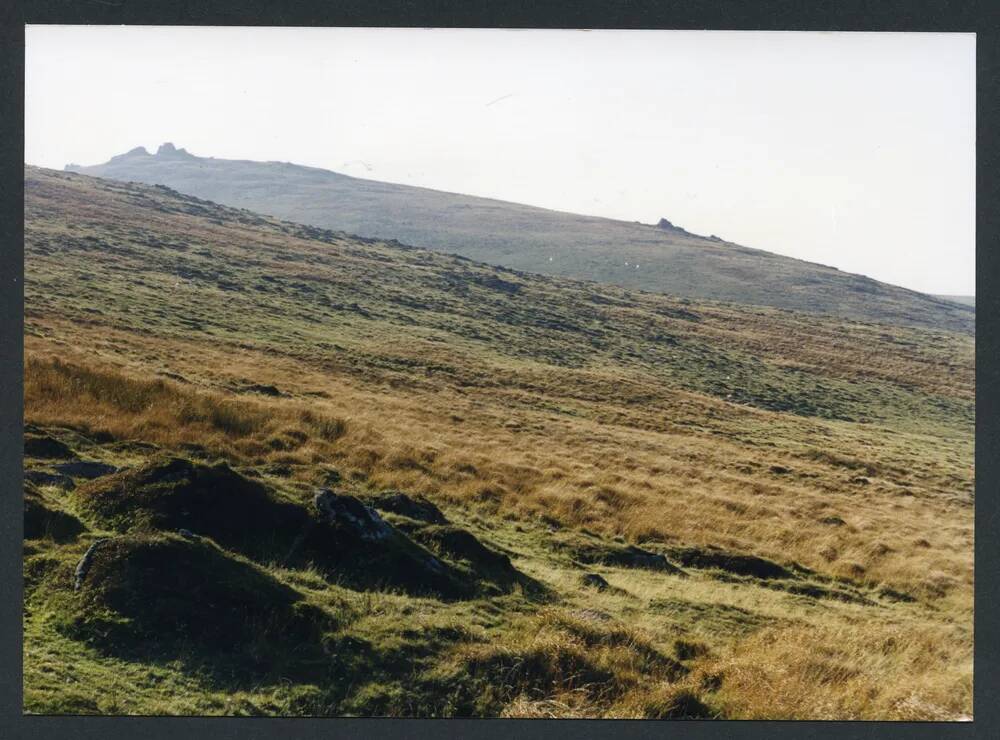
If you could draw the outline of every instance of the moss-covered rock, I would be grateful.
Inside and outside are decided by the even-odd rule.
[[[206,538],[189,539],[169,534],[137,534],[101,539],[92,545],[77,568],[77,590],[73,597],[73,613],[66,624],[74,635],[114,649],[155,650],[174,654],[190,644],[214,654],[225,653],[261,661],[292,653],[317,650],[323,631],[336,627],[329,615],[252,563],[228,554]]]
[[[74,494],[80,512],[119,532],[186,531],[211,538],[221,546],[261,562],[274,562],[290,567],[314,566],[333,580],[358,588],[396,588],[411,593],[427,593],[455,599],[474,593],[472,579],[413,541],[355,498],[321,490],[311,508],[286,499],[260,482],[244,477],[224,464],[206,465],[179,458],[157,458],[135,469],[102,478],[80,486]]]
[[[509,592],[518,584],[530,592],[540,591],[542,586],[516,569],[507,555],[489,548],[471,533],[466,530],[450,525],[431,525],[414,529],[411,534],[413,538],[441,555],[461,562],[468,568],[474,578],[502,592]]]

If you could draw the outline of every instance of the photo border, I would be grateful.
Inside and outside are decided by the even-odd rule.
[[[944,738],[1000,737],[997,719],[1000,690],[997,679],[1000,587],[995,525],[1000,521],[998,467],[1000,424],[997,398],[1000,300],[996,290],[1000,256],[991,246],[998,243],[998,146],[995,132],[1000,128],[1000,5],[918,1],[813,3],[766,1],[653,2],[649,1],[552,3],[421,2],[398,0],[374,4],[360,0],[332,4],[316,0],[200,0],[194,3],[154,0],[125,4],[125,0],[16,0],[0,10],[0,87],[5,105],[0,120],[0,275],[4,282],[0,295],[0,348],[0,477],[4,487],[0,505],[0,705],[0,737],[151,738],[202,737],[227,738],[426,738],[446,736],[477,738],[659,738],[667,734],[693,738],[868,737]],[[575,720],[313,718],[105,717],[23,716],[22,712],[22,581],[23,277],[24,23],[181,25],[562,28],[977,32],[977,69],[976,372],[976,455],[975,567],[976,577],[974,721],[969,723],[903,722]]]

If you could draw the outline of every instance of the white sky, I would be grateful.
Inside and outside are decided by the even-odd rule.
[[[26,37],[26,162],[59,169],[68,162],[96,164],[138,145],[154,148],[167,140],[200,156],[289,161],[364,177],[490,197],[581,213],[648,222],[664,217],[691,231],[817,262],[930,293],[974,293],[975,151],[975,36],[971,34],[886,34],[659,31],[510,31],[476,30],[28,26]]]

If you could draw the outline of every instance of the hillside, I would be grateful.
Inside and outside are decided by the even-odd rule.
[[[500,201],[355,178],[329,171],[285,163],[240,161],[198,157],[165,143],[154,156],[141,147],[96,166],[67,165],[68,170],[111,179],[163,185],[194,196],[304,224],[382,239],[389,239],[528,272],[598,281],[623,287],[694,298],[713,299],[823,313],[851,319],[968,331],[973,331],[975,309],[827,267],[688,233],[663,219],[656,226],[565,213]]]
[[[940,299],[947,300],[964,305],[966,305],[975,308],[975,296],[963,295],[936,295],[935,297]]]
[[[33,713],[62,713],[956,719],[972,712],[973,337],[963,332],[892,326],[665,295],[494,267],[451,255],[279,220],[154,187],[27,167],[25,171],[25,610],[25,709]]]

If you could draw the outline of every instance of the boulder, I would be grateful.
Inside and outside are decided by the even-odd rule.
[[[320,489],[314,496],[314,505],[322,521],[336,527],[349,529],[361,539],[372,542],[387,539],[392,535],[394,530],[387,524],[375,510],[367,506],[355,497],[337,494],[329,489]]]
[[[102,538],[92,543],[85,552],[82,558],[78,562],[74,572],[74,590],[78,591],[82,586],[90,569],[94,555],[99,547],[107,541],[107,538]]]

